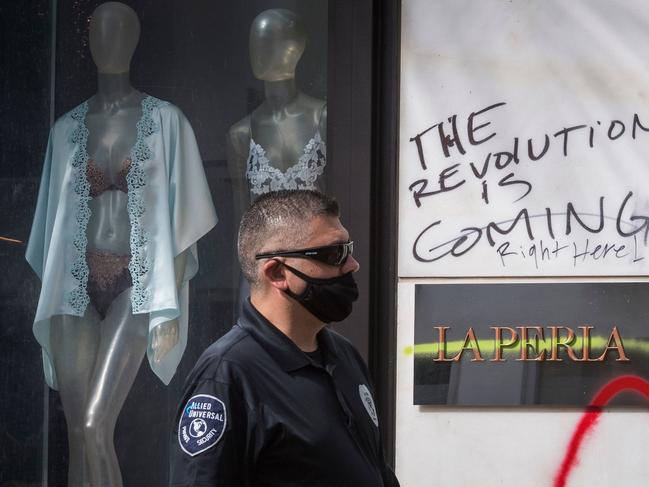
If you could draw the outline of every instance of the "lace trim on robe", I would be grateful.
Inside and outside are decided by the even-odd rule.
[[[91,213],[88,203],[90,199],[90,185],[87,179],[87,165],[88,161],[87,148],[88,130],[85,124],[85,119],[89,104],[85,102],[73,110],[70,114],[71,118],[76,121],[77,125],[71,136],[70,141],[78,147],[72,159],[73,175],[72,173],[73,187],[77,200],[75,212],[75,218],[77,222],[77,228],[73,240],[73,245],[76,251],[76,256],[72,264],[71,273],[78,283],[76,287],[68,294],[67,299],[76,315],[82,316],[85,312],[89,299],[87,292],[87,286],[89,271],[86,259],[86,253],[87,241],[86,230]]]
[[[160,130],[159,124],[151,117],[152,110],[164,102],[151,96],[142,99],[142,116],[137,125],[137,138],[130,155],[131,164],[126,178],[128,186],[128,196],[127,209],[131,226],[130,237],[131,258],[128,267],[133,285],[131,300],[133,313],[141,312],[150,303],[151,293],[144,286],[144,278],[150,267],[144,248],[147,242],[147,235],[139,220],[145,211],[143,190],[147,182],[143,164],[152,157],[153,153],[146,140],[147,138]],[[86,258],[87,237],[86,232],[91,213],[88,203],[90,199],[90,184],[87,177],[88,158],[87,149],[88,130],[85,123],[88,106],[87,100],[69,114],[78,124],[71,136],[71,142],[78,147],[72,161],[73,171],[73,190],[77,197],[77,206],[75,212],[77,227],[73,242],[76,253],[71,272],[78,283],[77,287],[70,292],[66,298],[77,316],[83,316],[90,300],[87,291],[89,270]]]
[[[146,256],[145,248],[148,238],[147,234],[143,228],[140,219],[145,211],[144,188],[147,184],[144,163],[154,155],[146,139],[160,130],[160,126],[151,116],[153,109],[159,106],[163,101],[148,95],[142,102],[142,117],[137,124],[137,140],[130,153],[131,165],[126,178],[128,186],[128,197],[127,208],[131,225],[130,238],[131,258],[128,267],[133,285],[131,299],[133,313],[141,312],[146,309],[151,299],[151,292],[144,286],[144,277],[150,268],[150,263]]]
[[[277,190],[316,189],[315,182],[324,172],[326,164],[326,145],[317,131],[315,135],[307,144],[297,163],[290,167],[284,172],[270,165],[270,161],[266,156],[265,150],[251,138],[248,162],[246,171],[251,193],[258,195]]]

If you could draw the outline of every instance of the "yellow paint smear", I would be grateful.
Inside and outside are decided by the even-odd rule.
[[[424,355],[439,356],[439,343],[424,343],[404,347],[403,353],[407,356],[413,355],[420,356]],[[649,355],[649,341],[638,339],[624,339],[623,344],[625,351],[629,354],[636,352],[643,354]],[[493,355],[496,347],[494,339],[478,340],[478,344],[481,354],[486,355]],[[464,340],[446,341],[446,357],[457,355],[464,344]],[[608,337],[592,336],[590,338],[591,350],[595,352],[604,350],[608,342]],[[520,355],[520,341],[509,347],[503,347],[503,355],[507,356]],[[549,354],[551,351],[551,340],[546,338],[545,340],[539,340],[538,354],[544,350]],[[579,351],[583,350],[583,337],[576,337],[571,346],[575,351]],[[528,343],[532,344],[535,340],[530,340]],[[464,352],[470,354],[470,349]]]

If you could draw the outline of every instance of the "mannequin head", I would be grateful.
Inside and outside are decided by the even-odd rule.
[[[130,62],[139,40],[140,32],[140,24],[136,13],[131,7],[119,2],[106,2],[97,7],[92,15],[89,31],[89,41],[91,54],[100,74],[118,74],[128,72],[130,68]]]
[[[256,78],[266,81],[278,81],[294,78],[296,67],[304,51],[306,42],[306,35],[300,17],[292,11],[284,9],[270,9],[259,14],[254,20],[251,27],[249,46],[252,69]]]

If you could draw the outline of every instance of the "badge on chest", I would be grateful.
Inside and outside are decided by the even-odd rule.
[[[372,395],[368,388],[365,384],[360,384],[358,388],[360,397],[363,404],[367,412],[375,426],[378,427],[378,418],[375,406]]]

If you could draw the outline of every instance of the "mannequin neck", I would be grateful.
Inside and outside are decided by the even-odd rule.
[[[298,94],[294,78],[277,81],[265,81],[264,85],[266,102],[274,110],[278,110],[283,108],[293,100]]]
[[[125,101],[137,92],[132,86],[130,82],[130,72],[123,72],[125,73],[114,74],[98,73],[98,84],[97,101],[103,106],[118,104]]]

